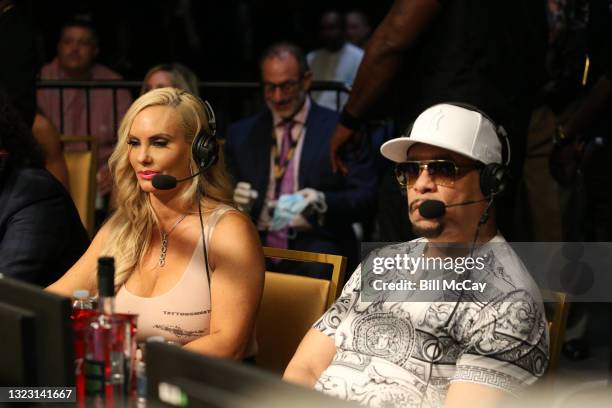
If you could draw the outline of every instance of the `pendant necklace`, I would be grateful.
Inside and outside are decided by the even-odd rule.
[[[168,232],[163,232],[160,228],[161,236],[161,246],[159,259],[158,263],[160,267],[164,267],[165,263],[168,245],[168,240],[169,236],[172,232],[177,226],[188,214],[183,214],[175,223]]]

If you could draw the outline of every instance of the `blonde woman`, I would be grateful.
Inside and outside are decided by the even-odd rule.
[[[169,175],[181,179],[194,174],[203,167],[192,156],[192,142],[201,131],[212,133],[207,110],[200,99],[185,91],[173,88],[161,88],[142,95],[128,110],[120,127],[117,146],[109,161],[116,189],[118,206],[114,214],[98,233],[84,256],[60,279],[47,289],[68,296],[80,288],[96,292],[96,265],[98,256],[114,256],[116,266],[116,310],[139,314],[138,330],[140,339],[153,335],[161,335],[194,351],[238,360],[250,357],[255,353],[254,324],[264,283],[264,264],[262,250],[257,233],[249,219],[231,207],[231,189],[221,160],[196,177],[181,183],[171,190],[157,190],[151,181],[156,174]],[[201,231],[199,208],[203,215],[204,235]]]
[[[167,64],[162,64],[152,67],[146,74],[144,78],[141,90],[141,95],[155,89],[165,87],[173,87],[185,90],[199,97],[199,92],[198,79],[195,73],[187,67],[179,63],[169,63]]]

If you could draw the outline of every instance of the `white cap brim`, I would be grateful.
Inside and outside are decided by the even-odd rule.
[[[402,162],[406,161],[407,152],[410,147],[416,143],[415,141],[407,137],[397,137],[399,138],[392,139],[386,142],[380,147],[380,151],[383,156],[388,159],[394,162]]]
[[[416,138],[411,138],[403,136],[388,141],[383,144],[380,149],[381,154],[386,158],[394,162],[400,163],[407,161],[407,153],[409,148],[418,143],[421,143],[438,147],[454,152],[474,160],[478,161],[479,159],[470,155],[466,154],[466,152],[458,150],[454,146],[441,143],[431,143],[431,141],[421,141]]]
[[[441,148],[485,164],[494,163],[502,163],[502,146],[493,123],[485,117],[482,113],[459,106],[450,104],[439,104],[429,108],[419,115],[412,126],[409,135],[399,137],[388,141],[381,146],[380,150],[383,156],[394,162],[406,162],[408,150],[416,143],[420,143]]]

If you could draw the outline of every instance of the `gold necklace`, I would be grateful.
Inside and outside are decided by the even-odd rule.
[[[175,223],[168,232],[161,231],[160,227],[161,237],[161,243],[160,254],[158,263],[160,267],[164,267],[165,263],[168,245],[168,240],[169,236],[172,232],[177,226],[188,214],[183,214]]]

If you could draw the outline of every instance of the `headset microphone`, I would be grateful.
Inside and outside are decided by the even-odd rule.
[[[177,184],[195,177],[199,175],[202,172],[197,172],[192,175],[182,179],[178,179],[173,176],[160,174],[153,176],[152,183],[153,187],[159,190],[169,190],[175,188]]]
[[[419,212],[422,217],[427,219],[431,219],[440,217],[445,214],[446,208],[444,202],[437,200],[425,200],[419,207]]]
[[[419,212],[422,217],[428,219],[432,219],[440,217],[444,215],[446,211],[446,208],[468,205],[483,202],[490,200],[491,196],[478,200],[472,200],[460,203],[446,205],[443,201],[437,200],[427,200],[423,201],[419,207]]]

